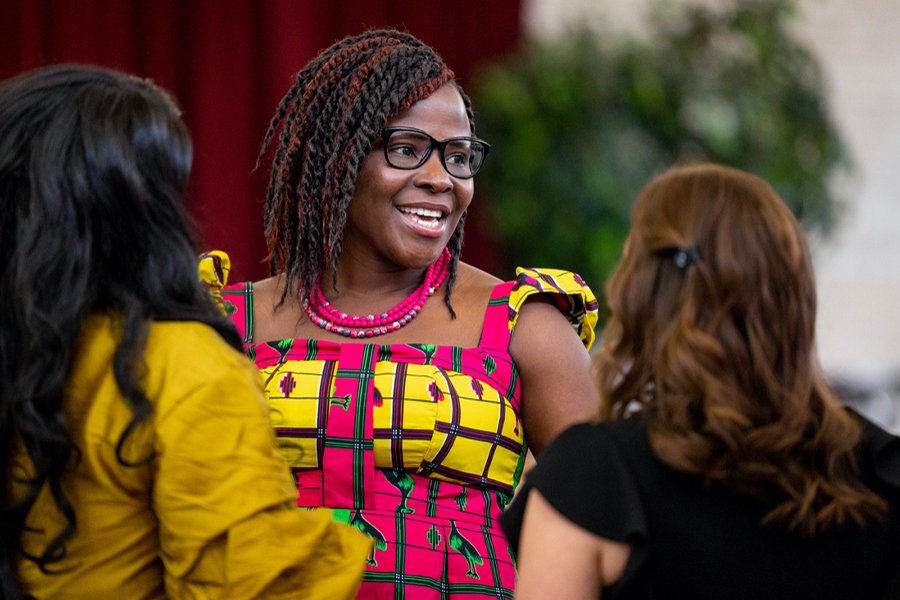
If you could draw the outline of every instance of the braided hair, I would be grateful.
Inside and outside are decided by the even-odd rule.
[[[264,137],[257,164],[261,161],[279,130],[280,136],[273,160],[265,207],[264,224],[271,275],[285,273],[286,279],[280,302],[290,293],[297,293],[301,302],[307,299],[328,270],[336,278],[348,208],[356,185],[361,163],[387,121],[448,83],[455,85],[463,100],[473,134],[474,119],[470,100],[455,81],[454,74],[432,48],[408,33],[392,30],[371,30],[359,35],[345,38],[324,49],[297,74],[294,84],[281,101]],[[463,238],[464,214],[447,245],[452,257],[444,301],[451,315],[456,317],[450,302],[451,290],[456,277]]]

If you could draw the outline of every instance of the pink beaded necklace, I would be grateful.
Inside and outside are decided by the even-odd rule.
[[[440,286],[448,275],[451,258],[449,250],[445,249],[438,259],[427,268],[422,284],[407,297],[394,307],[377,315],[371,314],[365,316],[351,315],[335,309],[326,299],[322,292],[320,284],[316,285],[315,292],[309,300],[304,303],[304,309],[312,322],[323,329],[351,338],[367,338],[385,334],[397,330],[409,323],[421,310],[425,302]]]

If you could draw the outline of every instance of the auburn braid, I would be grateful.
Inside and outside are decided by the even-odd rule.
[[[323,50],[296,75],[294,83],[279,104],[266,132],[258,158],[258,164],[278,134],[266,199],[264,220],[270,270],[273,275],[283,273],[287,279],[280,302],[290,293],[296,293],[301,301],[305,300],[328,270],[336,277],[348,207],[355,188],[361,163],[386,122],[447,83],[453,84],[462,96],[473,133],[474,121],[470,100],[456,83],[452,72],[434,50],[410,34],[392,30],[372,30],[339,41]],[[464,215],[447,245],[452,257],[444,301],[455,318],[450,301],[451,290],[456,278],[463,237]]]

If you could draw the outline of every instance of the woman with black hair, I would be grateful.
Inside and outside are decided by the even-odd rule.
[[[0,464],[3,470],[0,529],[0,579],[3,598],[281,597],[347,598],[355,593],[369,543],[363,536],[318,514],[295,511],[290,474],[275,445],[256,372],[240,352],[240,340],[196,279],[195,252],[183,213],[182,194],[190,172],[192,153],[189,135],[170,96],[148,81],[99,67],[60,65],[26,72],[0,84],[0,336]]]

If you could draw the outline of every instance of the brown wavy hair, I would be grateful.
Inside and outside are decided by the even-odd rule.
[[[716,164],[678,166],[652,180],[637,197],[623,257],[605,287],[611,312],[595,361],[603,402],[601,418],[622,418],[637,410],[647,417],[650,441],[656,456],[676,470],[698,475],[743,495],[759,498],[772,507],[763,520],[811,535],[852,520],[860,524],[886,510],[886,503],[857,479],[854,453],[861,434],[859,425],[840,405],[824,380],[814,350],[816,295],[812,261],[799,223],[768,183],[751,174]]]

